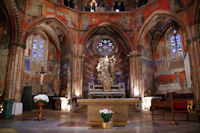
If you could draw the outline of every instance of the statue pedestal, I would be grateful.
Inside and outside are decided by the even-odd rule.
[[[42,120],[42,114],[44,103],[42,102],[38,102],[37,104],[39,107],[38,119],[39,121]]]
[[[103,122],[103,120],[100,115],[99,110],[104,109],[109,109],[113,111],[115,113],[111,119],[111,122],[112,120],[114,126],[125,126],[129,124],[128,119],[128,108],[129,104],[134,104],[139,102],[140,101],[139,98],[121,98],[117,99],[78,99],[78,101],[76,101],[82,105],[87,105],[87,125],[93,126],[97,126],[101,127]]]
[[[103,87],[104,91],[109,91],[111,87],[111,85],[109,84],[104,84]]]

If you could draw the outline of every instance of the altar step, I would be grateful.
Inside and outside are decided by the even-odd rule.
[[[129,112],[141,112],[141,107],[139,105],[135,104],[131,104],[130,106],[129,104]]]
[[[72,105],[72,107],[71,112],[78,113],[84,113],[82,112],[87,113],[87,106],[86,105],[82,105],[78,104],[79,105]]]
[[[85,105],[79,105],[81,104],[75,105],[76,104],[72,105],[72,107],[71,112],[78,113],[87,113],[87,106]],[[129,112],[141,112],[141,107],[140,106],[135,104],[131,104],[130,106],[129,104]]]

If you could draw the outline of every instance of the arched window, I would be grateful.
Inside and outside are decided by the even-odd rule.
[[[182,44],[181,41],[181,35],[176,31],[178,30],[174,29],[173,32],[170,37],[171,39],[171,47],[172,55],[174,58],[179,56],[183,56]]]
[[[34,36],[33,39],[32,55],[32,60],[35,60],[42,61],[43,57],[44,42],[44,41],[41,37],[40,35],[36,35],[38,36]]]
[[[112,41],[108,39],[101,39],[99,43],[97,45],[97,50],[100,55],[109,55],[113,53],[115,48],[115,46],[114,46]]]

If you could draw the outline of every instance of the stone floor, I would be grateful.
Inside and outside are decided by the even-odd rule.
[[[200,125],[197,121],[194,113],[190,113],[190,121],[186,121],[186,115],[182,114],[176,114],[177,125],[171,125],[169,124],[171,116],[169,112],[165,114],[165,121],[162,120],[161,116],[156,116],[155,120],[152,121],[150,112],[137,112],[130,109],[129,112],[129,119],[130,125],[125,127],[114,127],[111,129],[103,129],[99,127],[93,128],[95,127],[89,127],[85,124],[87,117],[86,108],[83,108],[71,113],[55,110],[44,110],[43,117],[44,115],[44,120],[40,121],[37,120],[37,109],[33,110],[30,112],[24,112],[22,116],[18,116],[11,120],[4,120],[0,119],[0,133],[200,133]]]

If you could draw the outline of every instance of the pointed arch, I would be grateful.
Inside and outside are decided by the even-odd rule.
[[[70,33],[69,30],[61,20],[58,20],[60,19],[54,16],[46,16],[48,17],[43,17],[36,20],[29,25],[24,31],[23,37],[22,39],[22,43],[25,44],[26,42],[27,37],[31,34],[34,29],[34,28],[43,23],[49,24],[52,23],[56,26],[59,27],[62,32],[66,38],[66,39],[69,44],[69,45],[65,47],[69,48],[70,53],[73,55],[74,53],[74,45],[73,47],[74,42],[73,38]]]
[[[5,13],[7,13],[7,17],[10,22],[11,28],[11,43],[15,45],[20,45],[21,37],[21,24],[18,13],[17,14],[17,9],[15,4],[16,3],[9,0],[4,0],[4,1],[2,0],[1,3],[0,7],[3,11],[4,10]],[[5,6],[5,10],[4,8]]]
[[[85,51],[86,53],[87,47],[88,49],[89,44],[87,44],[87,43],[94,34],[100,30],[104,28],[109,28],[113,30],[115,32],[122,38],[126,45],[127,50],[130,51],[131,51],[131,46],[132,48],[131,43],[132,43],[131,41],[123,31],[123,30],[120,29],[119,26],[106,22],[100,24],[96,26],[95,26],[88,31],[84,36],[81,42],[82,45],[83,43],[84,47],[81,52],[83,56]]]
[[[146,20],[142,26],[137,37],[137,40],[136,45],[139,52],[141,52],[142,45],[141,42],[142,39],[146,34],[153,26],[159,22],[164,19],[169,18],[176,22],[185,33],[186,35],[186,39],[189,44],[189,40],[191,40],[191,35],[189,31],[189,29],[185,22],[183,20],[182,21],[180,17],[175,14],[168,11],[160,10],[161,11],[156,11],[146,19]]]

